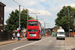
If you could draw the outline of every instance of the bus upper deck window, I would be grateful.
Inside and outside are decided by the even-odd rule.
[[[37,21],[29,21],[28,24],[30,26],[37,26]]]

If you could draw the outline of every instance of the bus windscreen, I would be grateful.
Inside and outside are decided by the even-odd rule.
[[[37,26],[37,21],[29,21],[28,24],[28,26]]]
[[[28,32],[36,32],[38,30],[36,29],[28,29]]]

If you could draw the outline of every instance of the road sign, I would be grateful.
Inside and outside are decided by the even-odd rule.
[[[44,31],[41,32],[44,33]]]
[[[72,29],[69,29],[69,31],[72,31]]]

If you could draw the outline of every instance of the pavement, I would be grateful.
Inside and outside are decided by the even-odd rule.
[[[65,50],[75,50],[75,38],[73,37],[66,37],[65,42]]]
[[[11,39],[13,40],[2,41],[0,42],[0,46],[3,45],[9,44],[12,43],[19,42],[27,39],[25,38],[20,38],[22,39],[18,41],[18,39],[13,39],[15,40]]]

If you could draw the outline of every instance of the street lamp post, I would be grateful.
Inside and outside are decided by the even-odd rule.
[[[17,2],[14,0],[13,1],[19,5],[19,30],[21,28],[20,19],[20,9],[21,5]]]
[[[37,21],[38,19],[38,15],[37,14],[41,14],[40,13],[36,13],[36,17]]]
[[[29,12],[27,9],[27,22],[29,20],[28,16],[28,12]]]
[[[36,14],[36,18],[38,21],[38,16]]]
[[[44,23],[44,35],[45,33],[45,21]]]
[[[70,36],[70,19],[68,19],[69,23],[68,27],[69,25],[69,38]],[[68,17],[70,17],[69,10],[68,8]]]
[[[21,28],[20,19],[20,9],[21,5],[19,3],[14,0],[13,1],[19,5],[19,30]],[[23,13],[26,14],[27,14],[27,21],[29,19],[28,16],[29,12],[28,14],[29,11],[27,9],[27,13]],[[41,14],[39,13],[30,13],[33,14]],[[36,17],[37,19],[37,16]]]
[[[19,6],[19,30],[21,26],[20,23],[20,4]]]

